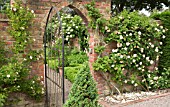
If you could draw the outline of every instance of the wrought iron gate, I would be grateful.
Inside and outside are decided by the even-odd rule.
[[[62,106],[65,101],[64,94],[65,93],[64,90],[64,37],[62,33],[62,24],[59,12],[57,11],[55,7],[51,7],[51,8],[47,17],[44,36],[44,44],[45,68],[45,78],[46,96],[45,107],[62,107]]]

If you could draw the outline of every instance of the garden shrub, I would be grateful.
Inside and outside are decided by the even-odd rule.
[[[32,49],[31,46],[34,40],[30,35],[32,34],[29,32],[32,20],[34,17],[34,11],[26,7],[22,7],[22,3],[20,0],[16,0],[12,7],[8,6],[7,7],[6,13],[9,19],[9,33],[11,36],[15,41],[12,48],[10,48],[12,52],[11,53],[7,63],[4,65],[0,67],[0,95],[5,95],[5,96],[1,102],[2,103],[8,106],[6,99],[8,99],[9,95],[9,94],[17,92],[23,92],[33,98],[37,100],[40,100],[44,94],[44,90],[43,86],[40,82],[40,77],[32,76],[31,78],[30,73],[31,69],[31,63],[34,62],[38,61],[41,57],[40,52],[41,54],[41,51]],[[3,54],[5,52],[3,49],[3,45],[0,45],[2,47],[0,50]]]
[[[81,68],[82,68],[83,64],[79,64],[77,65],[72,66],[74,65],[72,65],[68,67],[65,67],[65,77],[72,83],[74,83],[75,79],[76,79],[77,75]]]
[[[94,70],[98,71],[109,72],[113,75],[112,79],[117,83],[121,85],[125,84],[129,84],[134,86],[137,87],[139,86],[144,88],[145,89],[149,90],[150,89],[161,88],[161,85],[157,83],[161,78],[162,80],[162,76],[160,76],[158,72],[158,68],[154,65],[153,64],[157,61],[158,61],[162,53],[161,49],[161,45],[163,45],[163,41],[162,40],[166,38],[165,33],[166,29],[162,26],[160,25],[154,20],[150,18],[140,14],[137,11],[131,12],[124,10],[123,12],[107,21],[106,22],[105,18],[103,22],[101,17],[98,18],[93,21],[100,22],[102,23],[96,23],[96,27],[99,26],[99,32],[100,36],[103,36],[104,40],[104,44],[108,44],[114,42],[118,43],[117,44],[117,48],[116,49],[112,49],[112,52],[107,56],[99,56],[95,63],[93,64]],[[93,10],[94,4],[92,3],[87,5],[88,7],[88,13],[92,16],[100,16],[100,14],[97,10],[94,14]],[[99,46],[94,48],[96,50],[102,53],[103,47]],[[154,66],[153,71],[154,69],[154,73],[149,70],[148,71],[148,66],[151,66],[150,65]],[[95,26],[91,26],[92,29]]]
[[[7,96],[1,93],[0,94],[0,107],[3,107]]]
[[[163,41],[162,50],[163,54],[160,56],[158,68],[159,68],[159,75],[162,76],[161,82],[162,81],[160,85],[161,85],[161,87],[165,88],[169,88],[170,86],[170,78],[169,80],[170,74],[169,70],[170,68],[170,21],[169,23],[170,17],[170,11],[168,10],[166,11],[165,11],[161,13],[154,13],[150,16],[156,20],[160,20],[161,21],[161,25],[165,28],[167,29],[165,33],[166,33],[166,38],[161,41]]]
[[[91,75],[89,67],[87,61],[79,72],[75,81],[72,86],[71,90],[69,94],[69,97],[67,101],[64,105],[64,107],[100,107],[100,105],[98,103],[98,96],[96,86],[96,84]]]

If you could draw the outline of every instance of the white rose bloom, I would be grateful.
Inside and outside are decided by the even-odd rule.
[[[145,71],[143,68],[142,71]]]
[[[141,52],[143,53],[144,52],[144,48],[141,48]]]
[[[120,35],[120,39],[123,39],[123,37],[124,36]]]
[[[78,26],[76,26],[76,29],[78,29]]]
[[[112,67],[116,66],[114,65],[114,64],[110,66]]]
[[[149,73],[148,75],[149,79],[151,75]]]
[[[133,85],[135,81],[133,80],[131,82]]]
[[[152,43],[151,47],[154,48],[154,45]]]
[[[110,29],[108,29],[107,32],[110,32]]]
[[[141,55],[144,57],[145,57],[145,54]]]
[[[165,33],[165,32],[164,28],[162,32]]]
[[[127,58],[130,58],[130,56],[127,56]]]
[[[120,58],[123,58],[123,55],[120,55]]]
[[[126,46],[129,46],[131,44],[128,42],[126,42]]]
[[[67,34],[70,34],[70,32],[67,32]]]
[[[138,70],[139,70],[143,69],[139,67]]]
[[[163,29],[163,26],[160,26],[161,29]]]
[[[10,76],[8,73],[7,77],[9,78]]]
[[[155,52],[158,52],[159,50],[157,46],[155,49]]]
[[[30,56],[30,60],[31,59],[34,57]]]
[[[118,51],[118,49],[112,49],[112,51],[113,53]]]
[[[31,10],[31,13],[34,13],[34,10]]]
[[[127,47],[126,47],[123,49],[127,51]]]
[[[165,36],[164,34],[162,37],[163,39],[167,37]]]
[[[15,8],[13,8],[13,11],[17,11],[17,9]]]
[[[136,68],[137,67],[140,65],[136,64]]]
[[[127,83],[129,81],[125,80],[124,83]]]
[[[149,60],[149,57],[146,57],[146,60]]]
[[[160,42],[160,46],[161,45],[164,43]]]
[[[156,60],[159,60],[159,56],[158,57],[157,55]]]
[[[141,65],[142,65],[142,62],[138,63]]]
[[[121,43],[117,43],[117,47],[122,47],[122,44]]]
[[[158,80],[158,77],[155,77],[152,79],[157,80]]]
[[[153,64],[155,62],[152,60],[151,59],[150,64]]]
[[[67,41],[68,41],[68,38],[64,39]]]
[[[139,30],[138,35],[141,35],[141,32]]]
[[[73,29],[69,30],[72,32],[73,32]]]
[[[134,63],[137,61],[134,59],[131,61]]]
[[[74,36],[70,35],[70,39],[71,38]]]
[[[133,57],[137,57],[137,54],[133,54]]]
[[[136,83],[133,85],[136,87],[139,85]]]
[[[105,26],[105,30],[109,29],[108,28],[108,26]]]
[[[143,79],[142,82],[145,82],[146,80],[147,79]]]
[[[130,33],[129,36],[132,36],[132,33]]]
[[[158,67],[155,67],[155,70],[158,70]]]

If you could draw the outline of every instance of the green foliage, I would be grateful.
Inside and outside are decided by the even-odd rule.
[[[31,70],[27,68],[25,64],[20,63],[16,62],[17,63],[8,63],[8,65],[4,65],[4,66],[0,68],[1,73],[0,71],[1,78],[0,76],[0,88],[1,86],[0,92],[3,93],[20,92],[24,92],[38,100],[39,99],[42,97],[42,92],[43,88],[42,87],[39,83],[36,77],[35,77],[31,79],[28,78],[28,75],[30,71]],[[31,88],[32,87],[34,88]]]
[[[170,86],[170,78],[169,80],[170,74],[170,70],[169,72],[170,66],[170,52],[169,54],[170,50],[170,21],[169,23],[170,17],[170,11],[165,11],[161,13],[154,13],[150,16],[153,18],[157,20],[161,20],[161,24],[165,29],[166,27],[166,38],[161,41],[163,41],[162,50],[163,54],[160,56],[159,63],[159,67],[158,65],[159,70],[158,74],[160,78],[159,79],[158,84],[159,84],[161,88],[169,88]]]
[[[1,94],[0,92],[0,107],[3,107],[6,99],[8,97],[4,94]]]
[[[75,48],[76,49],[73,49],[68,57],[68,61],[69,65],[76,64],[82,64],[88,60],[87,54],[85,52],[81,51],[79,51]]]
[[[21,1],[16,1],[13,6],[13,7],[8,6],[6,13],[10,21],[9,22],[9,32],[10,34],[15,40],[14,46],[10,49],[13,49],[6,63],[0,67],[0,95],[4,95],[7,96],[2,98],[7,99],[7,97],[10,93],[17,92],[23,92],[27,94],[31,97],[38,100],[39,99],[43,97],[44,91],[43,87],[40,83],[40,79],[35,77],[29,78],[30,76],[31,67],[31,63],[40,59],[41,55],[40,56],[41,51],[37,50],[32,50],[31,46],[33,39],[34,38],[31,38],[29,30],[31,25],[31,22],[34,16],[34,11],[26,7],[22,7]],[[4,47],[2,43],[0,45],[0,50],[3,56],[0,56],[4,61],[3,57],[5,57],[4,53],[5,55]],[[7,103],[2,100],[1,103]]]
[[[83,64],[80,64],[76,65],[72,65],[68,67],[65,67],[65,76],[71,83],[75,83],[74,82],[76,78],[78,73],[82,67]]]
[[[6,56],[7,58],[6,54],[7,50],[5,50],[5,43],[4,42],[0,40],[0,67],[1,67],[5,64],[7,63],[7,59]]]
[[[96,86],[96,84],[93,79],[91,75],[89,67],[87,61],[79,72],[75,81],[73,84],[73,85],[69,94],[69,98],[65,104],[64,103],[64,107],[100,107],[100,105],[98,103],[98,96]]]
[[[68,59],[64,61],[65,67],[65,76],[69,81],[73,83],[75,79],[78,72],[82,66],[83,63],[89,60],[88,59],[88,58],[85,52],[80,51],[76,48],[75,48],[70,51],[70,49],[68,48],[66,48],[68,46],[65,46],[65,54],[66,52],[65,57]],[[53,58],[52,58],[46,63],[49,63],[49,67],[52,69],[57,70],[55,71],[59,72],[58,67],[61,64],[58,64],[59,61],[57,57],[57,59]]]
[[[7,7],[7,2],[9,5],[10,1],[11,0],[0,0],[0,14],[1,12],[4,13]]]
[[[100,14],[99,9],[98,10],[95,6],[95,2],[93,0],[92,2],[86,5],[85,6],[88,11],[88,15],[91,19],[90,24],[89,22],[89,26],[93,29],[94,29],[98,28],[101,33],[104,33],[104,26],[106,23],[107,22],[106,19],[105,19],[101,16],[104,16]]]
[[[10,26],[9,32],[10,34],[15,40],[13,52],[18,53],[22,52],[23,50],[27,48],[27,44],[32,42],[30,41],[34,39],[31,39],[28,29],[29,29],[32,23],[31,22],[34,16],[34,12],[33,10],[29,10],[29,8],[23,7],[22,6],[21,2],[19,1],[17,1],[14,5],[13,7],[8,6],[7,11],[6,9],[6,13],[9,19],[10,19],[9,23],[11,27]]]
[[[170,11],[165,11],[161,13],[155,13],[150,16],[153,18],[159,20],[161,20],[161,24],[164,28],[169,29],[164,33],[166,33],[166,37],[167,38],[163,39],[162,51],[163,53],[160,58],[159,63],[159,69],[163,70],[163,68],[167,68],[166,69],[170,67],[170,52],[169,54],[170,50],[170,21],[169,23],[170,17]]]
[[[94,49],[96,53],[100,54],[104,51],[105,47],[103,46],[96,46]]]
[[[156,8],[157,9],[159,10],[163,8],[163,5],[168,6],[169,6],[170,1],[168,0],[141,0],[143,1],[139,0],[123,0],[125,1],[119,0],[111,0],[112,4],[111,2],[112,7],[112,11],[113,15],[117,15],[119,13],[123,11],[123,9],[126,9],[130,11],[139,10],[145,9],[151,11]]]
[[[96,29],[97,25],[96,27],[97,23],[97,20],[101,18],[102,16],[99,11],[99,9],[95,8],[95,4],[94,0],[92,2],[86,5],[85,6],[88,11],[88,15],[91,19],[90,24],[89,22],[89,26],[93,29]]]
[[[126,83],[136,86],[142,85],[144,87],[148,89],[148,86],[149,82],[142,82],[142,80],[144,81],[149,72],[147,67],[153,64],[155,62],[153,61],[158,61],[160,56],[162,53],[161,49],[161,45],[163,45],[163,41],[166,36],[165,35],[165,29],[150,18],[147,17],[139,14],[138,12],[129,12],[124,10],[123,12],[107,21],[108,25],[104,25],[105,30],[104,33],[106,35],[104,39],[106,43],[115,42],[117,43],[117,49],[112,49],[112,54],[111,52],[109,56],[100,56],[94,64],[93,63],[94,70],[98,71],[109,72],[113,74],[113,79],[117,82],[121,84]],[[156,75],[153,75],[153,79],[155,76],[159,76],[157,72]],[[162,87],[160,85],[156,84],[158,88]],[[139,81],[137,77],[143,78]],[[156,88],[151,85],[150,84],[150,88]],[[153,68],[157,70],[159,68]]]
[[[88,34],[86,26],[83,23],[83,21],[81,17],[76,15],[72,16],[70,14],[66,14],[62,12],[61,11],[60,17],[61,15],[62,27],[62,32],[64,35],[65,40],[65,44],[68,43],[66,44],[71,44],[72,41],[70,41],[74,38],[78,37],[81,50],[84,50],[88,48]],[[46,33],[48,41],[51,41],[51,39],[55,39],[54,35],[56,31],[56,30],[59,26],[59,23],[56,17],[53,17],[50,23],[48,24]]]

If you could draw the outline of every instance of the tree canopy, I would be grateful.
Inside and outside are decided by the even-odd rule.
[[[119,13],[125,9],[130,10],[128,11],[138,10],[147,9],[145,10],[151,11],[151,10],[156,8],[157,9],[159,10],[163,8],[163,5],[168,6],[170,5],[170,0],[112,0],[112,13],[115,14]]]

